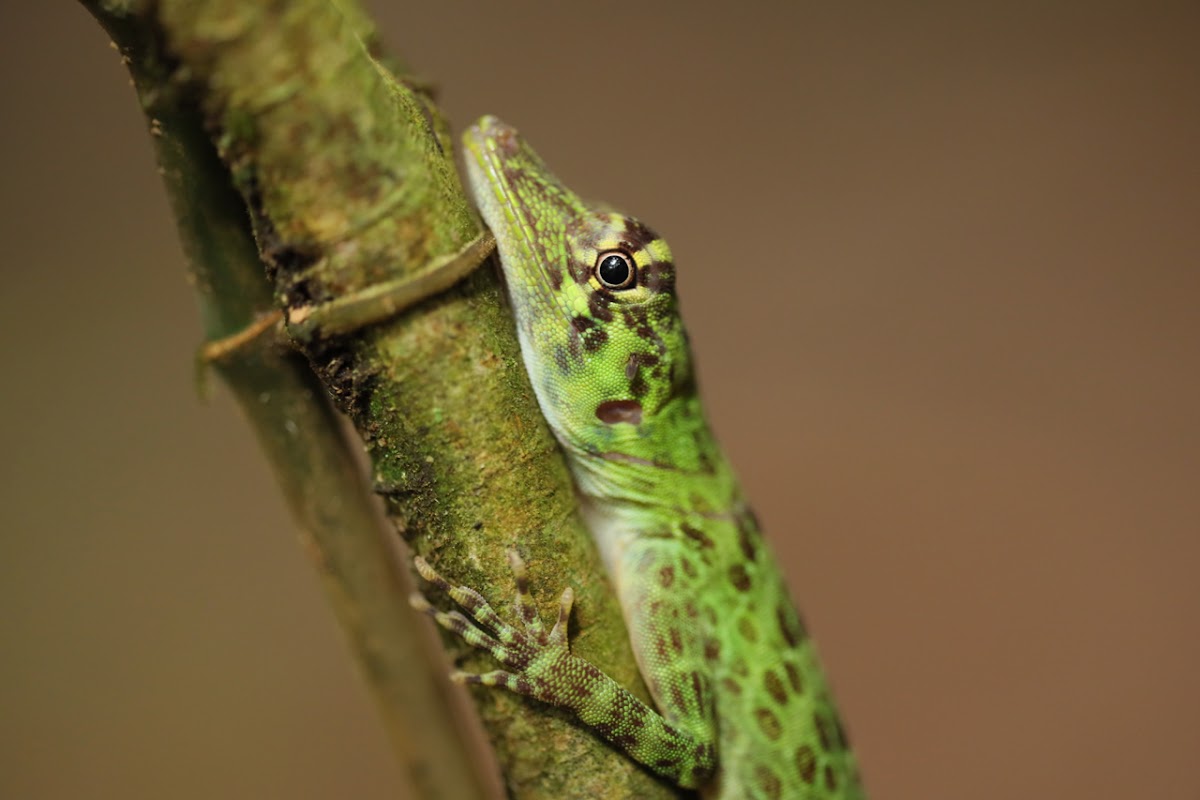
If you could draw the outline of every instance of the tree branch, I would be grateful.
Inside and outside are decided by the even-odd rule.
[[[513,591],[504,551],[515,544],[523,553],[547,615],[566,583],[578,590],[575,650],[644,695],[617,607],[589,538],[577,518],[569,476],[531,395],[496,274],[488,268],[405,314],[337,336],[309,336],[297,341],[310,365],[274,344],[276,307],[317,309],[411,275],[461,250],[480,234],[454,171],[447,128],[437,106],[375,58],[372,23],[351,0],[247,3],[237,0],[81,0],[119,44],[148,119],[202,309],[210,355],[250,420],[277,474],[414,784],[423,797],[471,798],[482,792],[468,765],[478,762],[462,744],[440,693],[442,664],[422,653],[391,548],[374,523],[373,503],[313,375],[354,423],[370,454],[375,490],[386,498],[388,514],[411,545],[457,581],[484,588],[503,613]],[[509,796],[520,798],[648,798],[674,793],[562,715],[501,692],[482,690],[473,695],[500,762]],[[468,669],[490,669],[485,658],[452,643]]]

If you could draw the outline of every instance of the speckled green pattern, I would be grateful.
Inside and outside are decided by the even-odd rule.
[[[500,686],[567,708],[630,756],[680,785],[701,788],[707,798],[862,798],[854,761],[814,651],[756,523],[708,427],[695,389],[687,338],[678,314],[672,255],[664,241],[637,220],[585,204],[554,177],[515,131],[494,118],[484,118],[466,134],[470,190],[497,241],[517,322],[523,357],[544,414],[567,455],[588,521],[621,602],[641,670],[659,711],[649,709],[593,666],[569,654],[566,625],[572,595],[565,591],[559,621],[546,633],[532,608],[520,559],[515,559],[520,627],[502,621],[479,593],[448,583],[421,561],[422,574],[451,593],[468,614],[431,612],[441,624],[494,655],[506,670],[461,679]]]

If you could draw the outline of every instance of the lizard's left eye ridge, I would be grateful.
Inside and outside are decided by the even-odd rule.
[[[595,269],[596,276],[602,286],[610,290],[624,290],[632,288],[636,285],[637,273],[636,266],[631,256],[620,250],[611,250],[603,252],[597,257]]]

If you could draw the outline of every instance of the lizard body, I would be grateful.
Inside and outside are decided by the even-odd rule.
[[[499,685],[568,709],[607,740],[665,778],[714,798],[845,800],[863,797],[855,765],[820,665],[759,527],[703,415],[674,289],[675,266],[666,243],[638,220],[585,204],[550,172],[514,129],[487,116],[466,133],[468,185],[485,221],[495,235],[516,319],[523,358],[544,415],[568,458],[584,513],[618,595],[640,669],[659,710],[651,709],[592,665],[570,654],[566,633],[572,592],[564,591],[559,620],[549,633],[540,626],[519,558],[513,557],[523,629],[504,623],[475,591],[448,582],[418,558],[421,575],[450,592],[468,614],[445,614],[421,605],[443,625],[496,656],[507,670],[457,677],[467,682]]]

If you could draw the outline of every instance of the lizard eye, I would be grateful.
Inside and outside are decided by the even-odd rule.
[[[636,283],[636,268],[632,258],[625,252],[617,250],[602,252],[596,260],[595,273],[602,286],[611,290],[621,290],[633,288]]]

